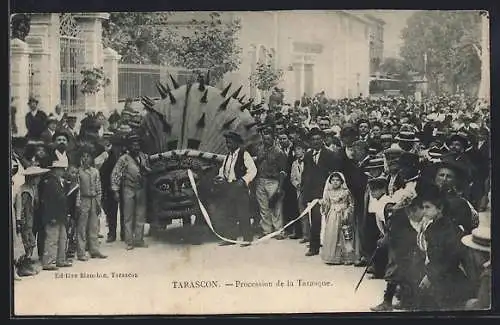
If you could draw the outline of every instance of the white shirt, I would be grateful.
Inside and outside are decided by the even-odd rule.
[[[302,180],[302,173],[304,168],[304,164],[303,161],[299,161],[297,158],[292,164],[291,171],[291,182],[294,187],[299,191]]]
[[[229,153],[226,157],[223,164],[219,170],[219,176],[224,177],[228,182],[232,182],[236,181],[236,178],[234,170],[235,164],[240,150],[239,148],[232,153]],[[243,156],[244,164],[247,169],[246,174],[241,178],[245,181],[247,185],[254,179],[257,173],[257,169],[253,160],[249,153],[245,151]]]
[[[68,164],[68,158],[66,152],[62,153],[61,153],[57,150],[55,150],[55,153],[57,157],[57,160],[65,163]]]
[[[61,121],[64,115],[63,113],[59,114],[54,113],[54,115],[58,121]]]
[[[37,112],[38,114],[38,109],[37,109],[33,111],[31,111],[29,112],[33,115],[31,116],[36,116]]]
[[[313,150],[313,159],[316,165],[317,164],[318,164],[319,159],[321,151],[322,150]]]

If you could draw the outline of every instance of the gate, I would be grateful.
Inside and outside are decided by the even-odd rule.
[[[60,103],[65,112],[84,112],[83,95],[80,90],[80,86],[82,79],[81,68],[82,70],[85,60],[85,45],[84,41],[81,37],[81,31],[72,14],[68,13],[60,14]]]

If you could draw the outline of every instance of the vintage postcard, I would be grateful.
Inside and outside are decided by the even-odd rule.
[[[491,309],[491,216],[489,16],[485,11],[305,10],[290,11],[10,13],[11,162],[13,316],[189,315],[301,313],[455,311]]]

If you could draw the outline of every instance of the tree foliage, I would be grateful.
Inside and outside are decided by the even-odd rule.
[[[394,78],[406,80],[410,78],[410,70],[408,66],[404,60],[398,58],[388,57],[384,59],[384,60],[380,66],[381,73]]]
[[[193,19],[184,33],[172,32],[172,42],[173,46],[169,47],[168,52],[170,65],[182,67],[193,71],[195,75],[210,69],[211,82],[214,83],[222,78],[225,73],[237,70],[241,62],[240,57],[242,49],[238,45],[238,33],[241,28],[240,20],[223,21],[219,13],[210,13],[208,20],[199,20]]]
[[[198,20],[194,19],[182,30],[173,24],[169,24],[167,19],[176,13],[161,12],[157,13],[121,12],[117,13],[111,13],[109,21],[104,23],[103,30],[103,47],[110,47],[116,51],[122,56],[121,63],[152,64],[180,67],[193,71],[193,76],[210,69],[212,83],[220,80],[225,73],[236,70],[239,66],[241,49],[237,44],[237,34],[241,27],[239,19],[228,22],[222,21],[220,13],[211,13],[208,20]]]
[[[273,57],[269,53],[267,62],[258,62],[255,71],[251,74],[249,78],[251,86],[255,87],[262,91],[269,91],[272,87],[277,86],[283,75],[283,70],[275,68],[272,63]]]
[[[26,38],[29,33],[30,30],[31,16],[30,14],[15,14],[11,15],[10,27],[11,35],[10,33],[10,38],[14,39],[16,38],[25,41]]]
[[[476,88],[480,80],[480,30],[480,13],[471,11],[422,11],[414,14],[408,19],[406,28],[402,31],[403,46],[401,47],[400,54],[410,69],[422,73],[426,70],[431,90],[435,92],[455,92],[458,86],[462,89],[469,92]],[[427,53],[427,64],[425,69],[425,55]]]
[[[116,12],[110,14],[109,20],[103,22],[103,46],[112,48],[122,56],[121,62],[125,63],[146,64],[163,64],[166,60],[166,54],[172,45],[170,30],[164,27],[171,13],[165,12]]]
[[[104,71],[103,67],[95,67],[88,69],[81,69],[81,73],[83,77],[81,82],[80,89],[83,94],[93,94],[97,93],[102,89],[106,87],[110,84],[111,80],[107,77]]]

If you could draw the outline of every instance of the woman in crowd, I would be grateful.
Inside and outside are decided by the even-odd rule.
[[[423,210],[423,223],[417,237],[417,244],[426,257],[425,262],[425,274],[419,285],[421,295],[420,304],[420,309],[429,310],[462,309],[466,301],[470,296],[470,286],[464,273],[460,267],[460,263],[462,251],[461,237],[462,233],[447,214],[446,201],[438,187],[428,183],[424,191],[420,192],[417,198]]]

